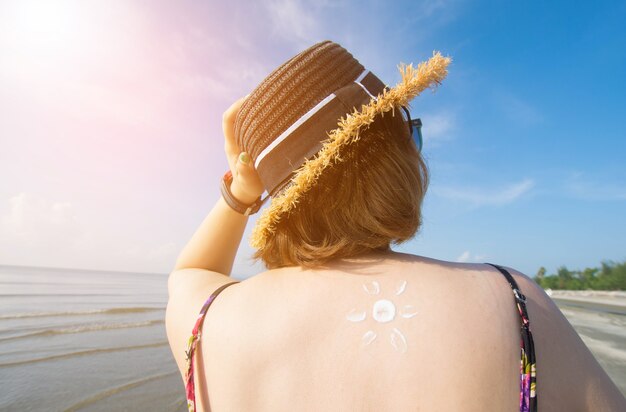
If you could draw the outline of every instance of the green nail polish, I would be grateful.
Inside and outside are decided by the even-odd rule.
[[[248,164],[250,162],[250,158],[247,153],[241,153],[239,157],[241,162],[245,164]]]

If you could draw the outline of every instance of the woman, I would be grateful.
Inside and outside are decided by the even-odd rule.
[[[428,172],[414,139],[419,136],[408,110],[408,102],[426,88],[438,85],[445,77],[450,60],[436,53],[425,65],[401,67],[402,82],[390,89],[341,46],[326,40],[303,51],[276,69],[249,95],[235,102],[223,115],[225,150],[231,171],[222,180],[222,196],[180,254],[170,278],[166,323],[169,342],[186,386],[189,410],[212,411],[439,411],[590,410],[599,411],[626,410],[626,401],[550,298],[531,279],[512,269],[480,264],[462,264],[394,252],[389,246],[412,238],[421,224],[421,206],[428,182]],[[258,220],[252,238],[256,258],[263,260],[269,270],[239,283],[228,277],[249,215],[259,210],[265,190],[273,200]]]

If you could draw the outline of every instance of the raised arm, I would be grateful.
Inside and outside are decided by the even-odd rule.
[[[234,210],[220,197],[187,244],[179,254],[174,270],[194,268],[203,269],[223,274],[229,276],[248,218]],[[244,204],[252,204],[262,193],[264,189],[248,153],[241,153],[236,144],[234,133],[234,124],[236,115],[247,96],[238,100],[224,112],[223,117],[224,147],[233,179],[231,186],[231,192],[238,201]]]
[[[216,289],[233,280],[228,278],[248,219],[247,216],[234,211],[221,196],[179,255],[174,269],[170,274],[168,280],[168,301],[165,321],[168,339],[171,349],[180,371],[184,384],[187,384],[187,356],[190,335],[198,318],[198,314],[206,300]],[[249,157],[246,153],[241,153],[235,142],[233,126],[244,97],[233,104],[223,115],[223,128],[225,140],[225,150],[233,180],[230,187],[231,193],[236,200],[244,204],[252,204],[260,195],[264,189]]]

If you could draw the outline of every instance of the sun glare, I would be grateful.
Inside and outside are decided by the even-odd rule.
[[[146,54],[147,46],[152,44],[146,30],[146,22],[142,15],[128,3],[122,2],[66,0],[14,0],[0,5],[0,44],[4,66],[1,70],[11,74],[12,78],[24,80],[24,84],[31,85],[35,79],[49,85],[51,79],[69,79],[75,81],[106,83],[109,88],[112,81],[132,71],[131,67],[139,67],[151,57]]]
[[[79,3],[67,1],[45,1],[27,0],[11,3],[7,16],[7,33],[10,45],[24,52],[51,55],[72,47],[79,43],[81,38],[80,27],[80,14],[78,9]]]

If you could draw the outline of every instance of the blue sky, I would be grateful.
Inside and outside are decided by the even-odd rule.
[[[425,148],[434,177],[425,213],[427,217],[422,238],[406,248],[436,255],[462,249],[470,260],[504,262],[532,275],[541,264],[551,271],[558,266],[580,267],[596,265],[602,259],[624,259],[625,232],[626,172],[623,161],[626,129],[622,120],[626,108],[625,57],[626,31],[621,24],[626,16],[625,4],[582,5],[522,2],[501,9],[494,3],[467,3],[460,5],[456,19],[440,32],[437,47],[449,52],[456,59],[447,83],[437,94],[433,107],[453,113],[455,126],[444,142]]]
[[[431,184],[424,204],[424,226],[415,239],[396,248],[401,251],[452,261],[488,261],[511,266],[532,276],[543,265],[552,273],[560,265],[576,268],[598,265],[602,259],[626,259],[626,169],[624,165],[626,97],[626,3],[620,2],[352,1],[316,1],[280,0],[251,2],[81,1],[60,0],[45,8],[45,2],[8,0],[0,8],[0,153],[0,186],[0,264],[52,266],[167,273],[178,254],[219,196],[219,180],[227,166],[222,150],[220,114],[237,98],[250,92],[273,68],[308,46],[325,39],[337,41],[390,86],[398,81],[397,63],[423,62],[435,49],[453,58],[448,77],[435,93],[428,91],[411,102],[412,115],[423,119],[424,153],[431,171]],[[250,276],[262,268],[248,264],[251,251],[245,238],[235,265],[235,276]]]

